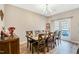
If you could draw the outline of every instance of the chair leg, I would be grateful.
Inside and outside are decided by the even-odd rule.
[[[46,53],[45,48],[44,46],[44,55]]]
[[[37,52],[39,55],[39,48],[37,46]]]
[[[57,40],[58,42],[57,41],[58,44],[57,45],[59,46],[59,39]]]
[[[32,55],[34,53],[33,46],[32,47]]]
[[[51,49],[53,49],[52,45],[53,45],[51,42]]]
[[[55,48],[55,45],[53,45],[53,48]]]
[[[29,44],[27,41],[27,49]]]
[[[47,45],[47,52],[49,52],[49,47]]]
[[[53,48],[55,48],[56,44],[56,42],[53,43]]]

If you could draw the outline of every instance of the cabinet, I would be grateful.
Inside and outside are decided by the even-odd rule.
[[[19,38],[15,38],[15,39],[2,40],[0,40],[0,53],[3,54],[19,54],[20,53],[19,42]]]

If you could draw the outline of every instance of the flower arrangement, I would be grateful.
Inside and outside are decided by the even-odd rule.
[[[15,29],[15,27],[9,27],[8,29],[9,31],[9,33],[12,37],[13,35],[13,33]]]

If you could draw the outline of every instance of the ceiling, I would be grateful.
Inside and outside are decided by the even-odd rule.
[[[47,6],[44,4],[13,4],[11,5],[16,6],[30,11],[40,14],[45,16],[49,16],[53,15],[64,12],[78,8],[79,8],[79,4],[49,4],[48,7],[48,11],[46,9],[45,7]],[[46,11],[47,11],[48,12],[47,14]]]

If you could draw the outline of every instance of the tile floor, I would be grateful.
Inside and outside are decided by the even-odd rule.
[[[47,54],[76,54],[76,52],[78,48],[79,45],[78,45],[65,41],[62,40],[60,44],[53,49],[46,53]],[[31,54],[31,52],[30,52],[28,48],[27,50],[26,44],[25,44],[21,46],[21,54]]]
[[[61,45],[60,43],[59,46],[57,46],[52,50],[48,53],[50,54],[76,54],[78,47],[78,45],[65,41],[61,41]]]

